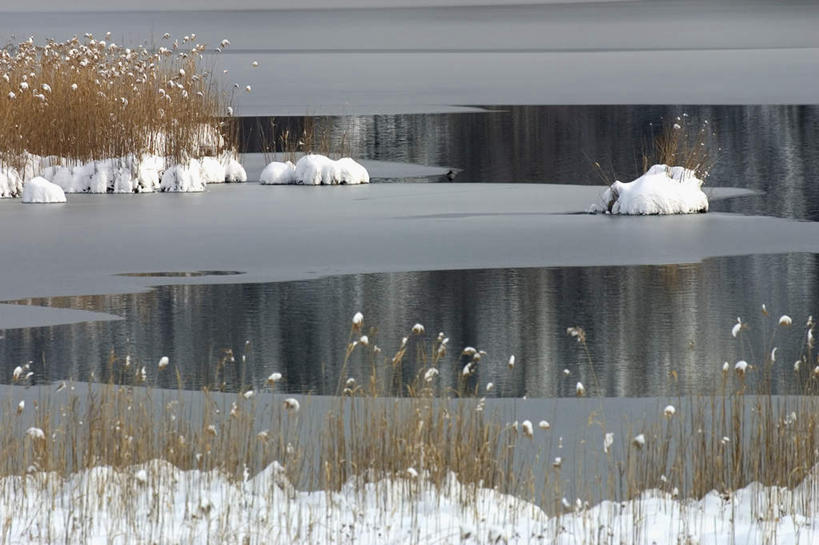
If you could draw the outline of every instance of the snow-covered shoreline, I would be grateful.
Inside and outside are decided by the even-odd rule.
[[[13,198],[22,196],[29,181],[39,177],[60,187],[64,193],[149,193],[158,191],[177,192],[203,192],[208,184],[228,182],[246,182],[247,174],[234,153],[225,152],[219,155],[191,158],[178,162],[155,154],[131,155],[123,157],[78,163],[57,157],[43,157],[27,153],[23,158],[23,167],[19,170],[0,161],[0,198]]]
[[[563,498],[563,515],[550,517],[536,505],[498,491],[462,483],[451,473],[439,489],[411,467],[399,476],[366,482],[353,478],[337,492],[297,490],[287,479],[287,469],[276,461],[254,476],[231,478],[219,471],[181,470],[166,462],[156,460],[124,468],[97,467],[64,477],[54,473],[37,472],[0,479],[0,510],[8,516],[4,536],[12,543],[107,543],[116,536],[116,543],[160,542],[167,544],[223,542],[248,543],[327,543],[330,539],[371,545],[387,543],[553,543],[557,544],[720,543],[807,545],[819,539],[819,512],[815,505],[817,481],[815,471],[792,490],[753,483],[726,496],[713,491],[698,499],[678,499],[672,493],[649,489],[633,500],[589,505],[580,498]],[[33,444],[41,440],[35,427],[26,433]]]

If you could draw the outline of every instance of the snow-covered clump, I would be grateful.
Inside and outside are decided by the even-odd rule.
[[[284,163],[275,161],[268,164],[263,170],[260,176],[260,182],[264,185],[273,185],[292,184],[296,182],[295,172],[296,173],[295,165],[289,161]]]
[[[369,174],[365,167],[357,162],[350,158],[341,158],[336,162],[340,170],[341,183],[353,184],[368,183],[370,182]]]
[[[23,187],[23,181],[17,170],[6,165],[0,160],[0,198],[5,198],[18,197],[22,193]]]
[[[628,184],[616,180],[605,192],[603,198],[605,208],[595,205],[590,208],[591,212],[609,212],[613,214],[642,215],[671,214],[687,214],[708,211],[708,198],[702,190],[703,181],[697,177],[694,171],[680,166],[654,165],[643,175]]]
[[[178,164],[164,171],[160,184],[160,190],[167,192],[200,192],[205,190],[206,182],[202,174],[202,167],[200,161],[194,159],[190,159],[185,163]]]
[[[366,169],[351,158],[343,158],[335,161],[325,156],[317,154],[311,154],[301,157],[295,166],[295,178],[292,183],[308,185],[328,185],[369,183],[369,175]]]
[[[247,182],[247,175],[245,170],[241,164],[238,161],[234,155],[229,152],[225,152],[220,159],[220,161],[224,167],[225,171],[225,176],[223,181],[231,183],[238,182]]]
[[[217,159],[213,157],[205,157],[200,160],[201,168],[201,175],[205,183],[220,183],[225,181],[226,177],[225,166]]]
[[[22,158],[22,168],[18,170],[0,162],[0,198],[11,198],[20,196],[27,181],[39,176],[57,185],[66,193],[141,193],[159,191],[204,191],[207,183],[244,182],[247,178],[245,170],[232,153],[226,152],[219,155],[187,160],[177,164],[161,156],[146,153],[140,156],[130,155],[122,157],[78,163],[59,157],[43,157],[26,153]]]
[[[50,182],[42,177],[36,177],[25,183],[23,190],[22,201],[25,203],[66,203],[66,198],[63,189],[59,186]]]

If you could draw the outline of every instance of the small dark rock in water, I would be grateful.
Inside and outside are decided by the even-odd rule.
[[[451,170],[450,170],[445,174],[446,178],[450,181],[454,180],[457,174],[455,171]]]

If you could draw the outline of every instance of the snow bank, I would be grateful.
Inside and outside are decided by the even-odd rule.
[[[260,176],[260,182],[264,185],[271,185],[292,184],[296,182],[295,170],[295,166],[292,162],[288,161],[284,163],[274,161],[265,166]]]
[[[700,500],[677,500],[669,493],[651,490],[628,502],[603,502],[592,507],[579,498],[564,498],[565,514],[550,518],[537,506],[491,489],[461,485],[451,473],[439,490],[433,487],[420,472],[408,467],[404,476],[370,482],[350,481],[337,492],[308,492],[296,490],[287,479],[285,468],[275,462],[253,477],[230,479],[218,471],[180,470],[165,462],[154,461],[121,469],[98,467],[68,476],[41,472],[0,478],[0,509],[6,522],[4,540],[11,543],[194,543],[326,543],[330,541],[367,545],[421,543],[495,544],[499,543],[612,544],[738,543],[753,545],[774,542],[780,545],[809,545],[819,539],[816,480],[813,474],[793,490],[752,484],[725,497],[713,491]],[[31,441],[39,440],[30,432]]]
[[[266,166],[262,175],[263,183],[269,184],[294,183],[308,185],[336,185],[369,183],[369,175],[366,168],[350,158],[343,158],[336,161],[320,154],[310,154],[302,157],[298,160],[293,170],[292,177],[288,176],[286,163],[271,163]]]
[[[628,184],[616,181],[605,192],[603,196],[605,207],[594,205],[590,208],[589,212],[609,212],[613,214],[642,215],[657,214],[687,214],[708,211],[708,198],[701,189],[704,181],[696,177],[694,171],[678,166],[654,165],[643,175]]]
[[[20,171],[0,162],[0,198],[19,197],[29,180],[39,176],[57,185],[66,193],[139,193],[159,191],[203,191],[208,183],[243,182],[247,179],[245,170],[232,153],[226,152],[216,156],[206,156],[200,159],[192,159],[176,164],[161,156],[149,154],[138,156],[132,155],[77,164],[58,157],[42,157],[26,153]]]
[[[59,186],[50,182],[42,177],[35,177],[24,184],[22,199],[23,203],[66,203],[66,198],[64,192]]]

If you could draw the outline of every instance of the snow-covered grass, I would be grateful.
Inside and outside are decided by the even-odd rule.
[[[709,203],[707,197],[701,188],[704,180],[697,178],[695,172],[680,166],[672,167],[663,164],[651,166],[646,173],[631,182],[625,183],[616,180],[604,193],[602,197],[605,207],[594,205],[589,210],[593,212],[607,212],[612,214],[643,215],[685,214],[707,212]]]
[[[101,40],[88,34],[82,39],[75,37],[63,42],[50,41],[40,46],[32,39],[0,48],[0,198],[21,196],[25,182],[39,175],[61,186],[65,192],[123,192],[159,190],[163,169],[172,179],[160,186],[176,190],[219,181],[243,181],[243,171],[235,160],[235,127],[227,115],[230,97],[220,89],[220,82],[201,65],[205,44],[195,43],[195,34],[176,41],[166,36],[154,52],[141,46],[130,50],[110,41],[110,35]]]
[[[96,385],[59,384],[21,402],[22,388],[13,387],[1,411],[6,425],[0,428],[0,501],[4,542],[131,543],[328,543],[537,543],[594,544],[629,543],[814,543],[819,537],[817,482],[819,400],[811,396],[777,398],[765,394],[766,377],[776,360],[772,346],[783,328],[794,327],[792,318],[774,320],[764,308],[761,325],[742,321],[730,331],[742,343],[766,337],[762,359],[739,370],[727,365],[721,395],[659,404],[654,415],[634,417],[626,433],[607,427],[610,416],[592,409],[588,420],[589,436],[564,455],[579,457],[590,450],[603,460],[603,467],[574,465],[575,476],[563,474],[568,463],[548,449],[573,432],[542,421],[508,422],[489,409],[478,370],[498,358],[472,346],[452,351],[445,334],[428,334],[421,324],[412,325],[394,353],[386,355],[360,313],[353,316],[336,396],[316,418],[311,418],[311,398],[277,395],[283,375],[275,370],[263,384],[248,385],[236,394],[156,390],[151,386],[159,375],[178,372],[166,357],[146,367],[129,358],[111,357],[107,371],[112,381]],[[804,325],[801,365],[806,393],[816,391],[819,372],[814,372],[813,319]],[[216,387],[220,376],[243,364],[243,355],[225,351],[214,370]],[[444,388],[440,376],[453,363],[459,370],[455,388]],[[370,376],[347,377],[355,359],[369,364]],[[22,365],[10,377],[19,385],[29,384],[31,369]],[[591,361],[582,327],[567,330]],[[592,373],[581,395],[594,396],[598,378]],[[421,363],[416,374],[406,375],[403,363],[410,358]],[[518,361],[504,355],[500,363],[514,374]]]

